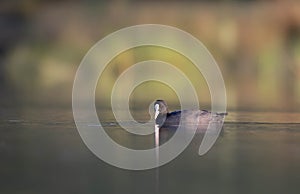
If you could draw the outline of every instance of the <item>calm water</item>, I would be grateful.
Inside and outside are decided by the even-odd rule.
[[[142,171],[129,171],[116,168],[105,163],[92,154],[84,144],[81,139],[74,124],[71,111],[62,109],[21,111],[15,112],[2,109],[0,124],[0,193],[124,193],[169,193],[173,194],[192,193],[273,193],[300,193],[300,114],[294,113],[233,112],[227,117],[223,132],[211,150],[201,158],[197,153],[202,135],[198,133],[188,148],[174,160],[158,169]],[[129,147],[143,149],[153,146],[153,136],[141,137],[128,135],[112,121],[112,116],[108,114],[101,117],[107,131],[116,141]],[[138,114],[141,120],[149,118],[147,114]]]

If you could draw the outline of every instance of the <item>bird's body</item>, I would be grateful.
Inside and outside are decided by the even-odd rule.
[[[223,122],[224,116],[228,113],[214,113],[204,110],[184,110],[180,111],[168,112],[168,108],[166,103],[162,100],[157,100],[154,105],[155,111],[155,121],[159,128],[177,128],[180,124],[186,128],[186,127],[190,127],[197,126],[198,131],[199,130],[206,130],[210,122]]]

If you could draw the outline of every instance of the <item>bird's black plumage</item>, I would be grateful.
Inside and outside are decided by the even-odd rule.
[[[157,100],[154,104],[156,115],[155,121],[159,128],[171,128],[178,127],[181,120],[181,124],[185,126],[193,126],[197,125],[197,129],[205,130],[210,122],[223,122],[224,116],[228,114],[226,113],[213,113],[209,111],[205,110],[186,110],[170,112],[168,111],[168,107],[165,101],[163,100]]]

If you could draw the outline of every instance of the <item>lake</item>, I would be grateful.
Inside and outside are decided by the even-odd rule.
[[[156,169],[141,171],[133,171],[116,168],[97,158],[85,145],[80,137],[73,120],[72,111],[68,109],[41,109],[25,109],[14,111],[7,109],[1,109],[0,132],[0,193],[110,193],[122,193],[126,194],[143,193],[168,193],[173,194],[192,193],[273,193],[299,193],[300,187],[300,113],[260,112],[231,112],[226,119],[223,131],[215,144],[209,152],[203,156],[198,155],[199,146],[203,134],[197,134],[186,150],[169,163]],[[147,149],[153,144],[153,135],[142,137],[130,135],[117,125],[109,114],[102,114],[101,120],[107,132],[114,139],[120,143],[132,148]],[[144,112],[139,119],[144,120],[149,118]]]

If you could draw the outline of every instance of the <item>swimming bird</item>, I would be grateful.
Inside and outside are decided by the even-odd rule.
[[[170,112],[168,111],[168,107],[165,101],[163,100],[157,100],[154,104],[155,117],[155,121],[156,125],[160,128],[177,128],[179,125],[181,119],[182,123],[181,123],[184,127],[197,125],[197,129],[200,130],[206,130],[210,122],[217,122],[221,123],[227,113],[213,113],[206,110],[186,110]]]

